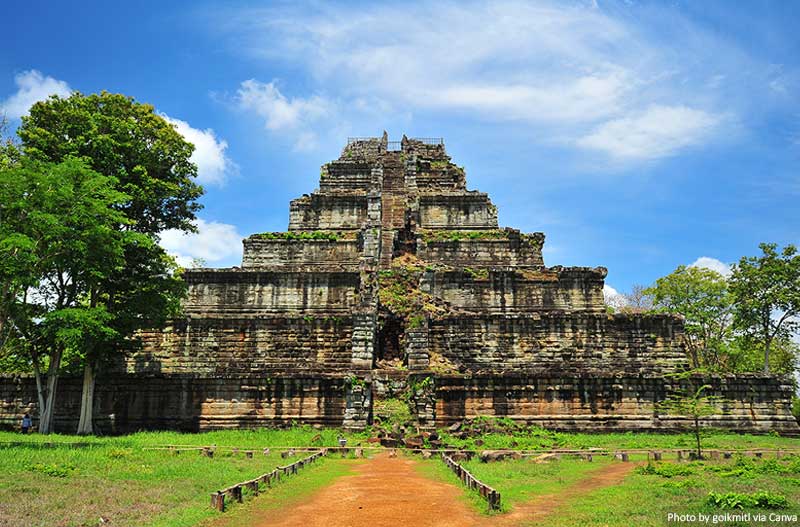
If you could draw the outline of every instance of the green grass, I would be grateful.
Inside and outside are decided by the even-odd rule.
[[[24,436],[17,433],[0,431],[0,447],[3,443],[20,441],[36,443],[87,443],[107,446],[111,445],[119,447],[154,447],[170,445],[193,446],[208,446],[250,448],[298,446],[338,446],[337,439],[342,432],[337,429],[328,428],[319,430],[309,426],[297,426],[286,429],[268,429],[217,431],[198,433],[162,432],[141,432],[124,436],[104,437],[53,434],[49,435],[32,434]],[[352,441],[366,438],[366,433],[359,434],[343,434]]]
[[[542,450],[557,448],[582,449],[591,448],[624,449],[690,449],[694,447],[695,439],[691,433],[664,434],[639,432],[591,434],[587,433],[564,433],[552,431],[537,427],[527,427],[507,419],[476,419],[490,423],[489,428],[497,428],[496,432],[491,431],[460,440],[457,433],[441,433],[444,442],[461,448],[478,450],[485,449],[519,449]],[[703,433],[701,446],[705,449],[765,449],[798,448],[798,438],[781,437],[777,435],[752,435],[708,430]]]
[[[721,523],[725,525],[777,525],[769,520],[769,514],[800,516],[800,456],[790,456],[782,459],[767,458],[763,459],[737,458],[730,460],[679,462],[668,461],[644,465],[626,477],[622,484],[593,490],[569,500],[555,512],[535,524],[550,527],[607,526],[622,527],[631,525],[656,526],[681,523],[668,521],[668,514],[705,514],[710,518],[727,513],[750,513],[752,521],[744,523]],[[593,463],[567,458],[538,465],[527,459],[487,463],[474,460],[462,463],[475,476],[501,493],[504,512],[537,496],[554,495],[576,483],[604,465],[617,462],[608,457],[595,457]],[[461,486],[460,482],[440,460],[431,459],[420,468],[425,474]],[[463,489],[464,499],[477,510],[487,513],[486,503],[474,492]],[[767,522],[755,521],[756,514],[767,514]],[[632,456],[632,462],[644,463],[644,455]],[[730,509],[731,503],[742,509]]]
[[[555,493],[585,477],[591,472],[613,462],[609,457],[595,457],[594,461],[590,463],[582,460],[565,458],[561,460],[537,463],[530,459],[515,460],[487,463],[474,459],[461,464],[481,481],[499,491],[501,495],[503,509],[508,510],[518,503],[531,500],[535,496]]]
[[[315,430],[306,426],[287,430],[232,431],[199,434],[183,434],[168,432],[140,433],[122,437],[102,438],[52,435],[48,436],[0,433],[0,525],[12,527],[58,525],[62,527],[97,525],[101,516],[118,526],[188,527],[217,514],[208,506],[211,492],[265,473],[298,457],[283,459],[276,450],[266,456],[261,452],[264,447],[310,445],[318,435],[317,444],[331,446],[336,444],[338,430]],[[204,457],[197,451],[184,451],[179,454],[147,448],[165,444],[205,446],[215,444],[219,448],[213,458]],[[246,459],[243,453],[234,454],[230,447],[251,448],[257,451],[253,459]],[[281,486],[295,480],[305,481],[314,464],[284,482]],[[27,446],[2,446],[21,439],[30,442]],[[89,443],[86,447],[69,446],[73,442]]]
[[[350,474],[358,461],[345,460],[340,458],[324,458],[318,463],[313,464],[303,471],[301,477],[290,478],[281,484],[263,492],[257,497],[225,513],[223,518],[216,514],[198,525],[204,526],[225,527],[250,527],[258,521],[263,521],[266,512],[289,506],[302,501],[318,490],[333,483],[339,477]],[[162,527],[172,527],[170,524]]]
[[[548,519],[547,525],[558,527],[589,526],[658,526],[680,523],[667,521],[669,513],[707,515],[711,518],[719,514],[748,512],[755,518],[755,514],[778,514],[800,516],[800,479],[797,471],[798,457],[782,460],[744,461],[755,468],[744,475],[730,476],[725,474],[736,468],[738,462],[734,460],[694,462],[682,465],[690,468],[691,474],[666,477],[655,474],[645,474],[635,473],[629,476],[622,485],[601,489],[576,499],[557,514]],[[759,495],[784,496],[789,506],[785,509],[745,508],[741,510],[722,509],[709,504],[710,493],[720,494]],[[791,525],[797,522],[776,523],[768,520],[764,522],[757,521],[724,523],[724,525]],[[783,467],[775,471],[774,466]]]
[[[537,496],[556,493],[585,477],[592,471],[597,470],[613,461],[608,457],[596,459],[590,463],[582,460],[566,458],[556,461],[537,463],[530,458],[519,460],[509,460],[497,462],[484,463],[476,459],[460,463],[482,482],[492,487],[501,493],[501,512],[508,512],[518,503],[529,501]],[[463,486],[455,474],[439,459],[433,457],[420,468],[426,475],[461,486]],[[488,513],[487,502],[476,493],[463,488],[467,501],[477,510]]]
[[[257,499],[233,507],[222,517],[208,506],[210,492],[273,470],[276,465],[289,463],[274,450],[268,457],[260,453],[264,447],[336,446],[340,431],[333,429],[318,430],[305,426],[283,430],[227,431],[190,434],[171,432],[150,432],[104,438],[57,435],[43,436],[0,432],[0,524],[10,527],[58,525],[64,527],[97,525],[101,516],[117,526],[184,527],[241,521],[243,526],[261,510],[279,507],[324,486],[348,471],[349,462],[329,458],[310,466]],[[665,525],[667,512],[711,514],[725,512],[709,502],[709,494],[715,492],[721,503],[747,502],[749,495],[754,501],[778,503],[783,495],[789,508],[772,512],[800,515],[800,455],[777,460],[768,454],[762,460],[746,458],[688,463],[663,462],[630,475],[622,485],[595,491],[569,501],[545,524],[563,526],[594,525]],[[529,460],[482,463],[476,459],[465,464],[478,478],[500,491],[506,510],[537,495],[557,494],[611,459],[596,455],[593,464],[568,458],[538,465]],[[536,429],[509,428],[506,432],[492,431],[472,439],[445,438],[451,443],[480,450],[490,448],[589,448],[628,449],[691,448],[693,438],[688,434],[565,434]],[[797,448],[798,439],[713,432],[704,439],[704,448],[756,449]],[[425,474],[460,485],[459,481],[437,458],[418,464]],[[217,454],[211,460],[194,451],[177,454],[151,448],[164,445],[217,446]],[[486,503],[474,492],[464,491],[463,498],[479,510],[486,511]],[[347,434],[350,446],[364,442],[370,433]],[[253,460],[232,453],[232,447],[257,451]],[[69,446],[75,442],[86,443],[88,447]],[[25,440],[25,446],[8,446]]]

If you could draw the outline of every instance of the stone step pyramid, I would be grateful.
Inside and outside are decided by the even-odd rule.
[[[686,425],[686,419],[661,413],[657,403],[691,383],[710,384],[713,394],[725,398],[718,415],[707,417],[705,425],[739,430],[799,432],[790,410],[792,388],[788,379],[769,375],[701,376],[679,381],[672,377],[688,368],[680,318],[658,314],[609,314],[602,298],[606,268],[546,266],[542,254],[545,235],[498,227],[497,210],[485,193],[467,190],[465,171],[452,162],[441,139],[407,139],[392,143],[383,137],[349,139],[339,158],[322,166],[318,190],[290,202],[288,231],[255,234],[245,239],[242,266],[228,269],[187,269],[184,275],[189,288],[183,317],[166,328],[141,333],[142,349],[98,382],[98,424],[115,432],[158,427],[192,430],[261,426],[297,422],[361,428],[380,418],[377,402],[392,398],[407,401],[419,426],[444,426],[463,419],[485,415],[505,417],[565,431],[673,430]],[[60,417],[65,424],[76,417],[80,382],[61,384],[69,394]],[[0,396],[21,401],[30,381],[15,385],[17,392]]]

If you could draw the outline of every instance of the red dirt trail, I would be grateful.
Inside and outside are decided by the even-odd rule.
[[[584,478],[557,494],[539,496],[530,502],[516,505],[510,513],[491,517],[483,516],[473,510],[461,499],[464,491],[458,486],[424,477],[414,467],[417,461],[403,457],[391,458],[382,454],[357,466],[353,475],[341,477],[329,486],[320,490],[305,501],[278,511],[270,511],[267,517],[254,523],[254,527],[392,527],[403,525],[418,527],[509,527],[523,525],[552,513],[569,500],[603,487],[619,484],[634,467],[634,463],[615,463],[591,472]]]

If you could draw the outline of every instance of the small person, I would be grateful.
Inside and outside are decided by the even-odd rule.
[[[347,439],[342,436],[339,436],[338,439],[339,446],[343,448],[344,447],[345,447],[347,443]]]
[[[27,412],[22,419],[21,428],[22,434],[28,434],[29,431],[32,425],[32,421],[30,416]]]

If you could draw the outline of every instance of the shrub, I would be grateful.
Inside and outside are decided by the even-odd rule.
[[[70,476],[78,468],[72,465],[48,464],[38,463],[31,466],[30,470],[34,472],[38,472],[46,475],[52,477],[65,478]]]
[[[723,493],[725,494],[710,492],[706,501],[707,504],[718,508],[727,509],[762,508],[771,509],[783,509],[789,507],[789,503],[786,497],[781,495],[775,494],[765,491],[761,491],[751,494],[746,494],[733,492]]]
[[[411,410],[406,402],[400,399],[394,398],[388,398],[383,400],[375,400],[373,410],[376,417],[380,420],[382,425],[387,425],[390,427],[396,425],[403,425],[412,420]]]

